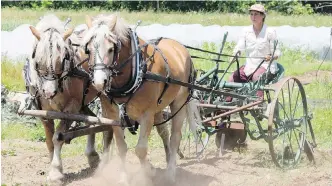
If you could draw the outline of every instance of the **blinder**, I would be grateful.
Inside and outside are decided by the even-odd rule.
[[[114,55],[112,63],[113,64],[107,65],[103,63],[97,64],[91,64],[90,60],[89,62],[89,66],[90,76],[93,77],[93,71],[96,70],[102,70],[106,69],[110,70],[112,75],[111,76],[113,75],[114,67],[118,65],[118,61],[117,63],[121,49],[122,45],[120,40],[118,39],[116,44],[114,47]],[[89,48],[88,50],[88,46],[89,42],[87,43],[86,44],[84,49],[85,53],[85,54],[89,55],[91,54]],[[95,60],[97,54],[100,58],[97,47],[96,48],[95,46],[96,50],[94,58]],[[114,72],[114,74],[119,74],[116,72]]]
[[[55,74],[55,72],[52,66],[51,67],[50,71],[47,68],[47,74],[40,74],[40,71],[38,67],[38,63],[35,64],[35,69],[37,72],[38,76],[42,78],[44,80],[52,81],[53,80],[59,80],[65,78],[67,74],[64,74],[64,73],[69,71],[73,66],[72,61],[70,59],[70,55],[68,49],[66,48],[65,56],[62,61],[61,72],[60,74]],[[33,58],[35,57],[33,53]],[[48,72],[52,72],[50,73]]]
[[[85,54],[90,55],[90,52],[87,46],[88,46],[89,43],[88,42],[85,46],[84,50],[85,52]]]

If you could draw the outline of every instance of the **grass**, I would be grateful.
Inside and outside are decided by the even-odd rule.
[[[16,156],[16,153],[14,149],[11,149],[7,150],[1,150],[1,156]]]
[[[313,110],[312,109],[312,113],[314,118],[312,121],[312,124],[318,146],[321,148],[327,148],[331,149],[332,147],[331,134],[332,136],[332,126],[330,121],[332,121],[332,115],[331,117],[332,110],[332,106],[331,104],[329,108],[317,108]]]
[[[120,10],[119,12],[121,17],[131,24],[136,24],[137,20],[142,20],[142,25],[146,25],[158,23],[166,25],[173,24],[201,24],[205,26],[210,25],[219,25],[238,26],[251,24],[248,15],[244,14],[225,13],[213,12],[209,13],[197,12],[179,13],[181,12],[160,12],[156,13],[152,11],[136,12],[131,12]],[[74,25],[85,23],[85,14],[93,16],[103,13],[112,13],[112,12],[103,10],[93,9],[83,9],[78,11],[72,10],[37,10],[29,9],[9,8],[7,7],[2,9],[2,21],[1,25],[3,31],[10,31],[22,24],[30,24],[35,25],[40,17],[47,13],[53,13],[60,17],[63,21],[64,20],[71,16],[73,26]],[[327,15],[321,15],[317,14],[311,15],[297,15],[288,16],[273,12],[270,12],[266,19],[266,23],[271,26],[279,26],[283,25],[298,26],[314,26],[318,27],[325,26],[332,26],[332,19]]]
[[[24,62],[18,61],[15,62],[2,57],[1,66],[1,84],[5,85],[8,90],[14,91],[25,90],[25,84],[23,79],[22,72],[24,64]]]
[[[305,87],[307,98],[312,99],[331,100],[332,102],[332,82],[329,78],[328,80],[329,77],[325,77],[324,79],[316,80],[308,85],[305,86]],[[332,108],[332,105],[331,106]]]
[[[9,140],[18,138],[32,141],[45,141],[44,134],[44,130],[42,125],[39,121],[35,126],[31,126],[13,123],[2,123],[1,138],[2,140],[6,139]]]

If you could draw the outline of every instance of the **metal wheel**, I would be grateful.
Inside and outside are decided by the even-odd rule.
[[[289,77],[281,80],[277,85],[278,87],[274,95],[274,99],[271,104],[268,122],[268,136],[267,140],[269,144],[269,148],[273,161],[278,167],[285,168],[291,168],[298,164],[301,158],[301,154],[304,149],[311,161],[313,159],[312,149],[308,150],[314,143],[315,146],[315,139],[310,120],[311,119],[308,114],[307,103],[303,86],[297,78]]]

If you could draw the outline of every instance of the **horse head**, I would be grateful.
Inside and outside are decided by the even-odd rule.
[[[129,31],[129,27],[125,24],[115,15],[101,15],[93,21],[87,15],[86,22],[89,29],[87,33],[84,38],[83,45],[85,49],[85,53],[90,54],[89,66],[91,73],[92,77],[92,81],[94,85],[98,91],[102,91],[111,86],[112,78],[114,75],[114,68],[118,65],[119,61],[119,57],[121,49],[122,44],[126,44],[128,40]]]
[[[36,77],[32,76],[32,81],[35,81],[37,85],[39,91],[41,91],[46,99],[50,99],[54,97],[62,88],[62,82],[64,77],[64,73],[68,71],[70,67],[70,63],[72,55],[72,50],[65,41],[71,34],[73,30],[69,28],[66,32],[64,28],[63,22],[59,20],[56,16],[51,14],[43,17],[38,23],[36,27],[30,26],[30,30],[35,37],[36,38],[32,54],[32,70],[35,70]]]

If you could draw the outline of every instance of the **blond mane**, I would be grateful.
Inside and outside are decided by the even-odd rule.
[[[112,38],[114,40],[118,39],[123,43],[127,43],[129,39],[129,35],[130,29],[129,25],[121,18],[116,14],[107,15],[103,14],[94,17],[92,23],[92,29],[91,27],[84,38],[83,42],[83,46],[84,45],[90,41],[93,36],[100,34],[100,32],[106,32],[106,30],[100,30],[98,31],[100,25],[102,24],[109,25],[116,16],[116,23],[114,28],[111,32],[109,29],[107,31]]]

